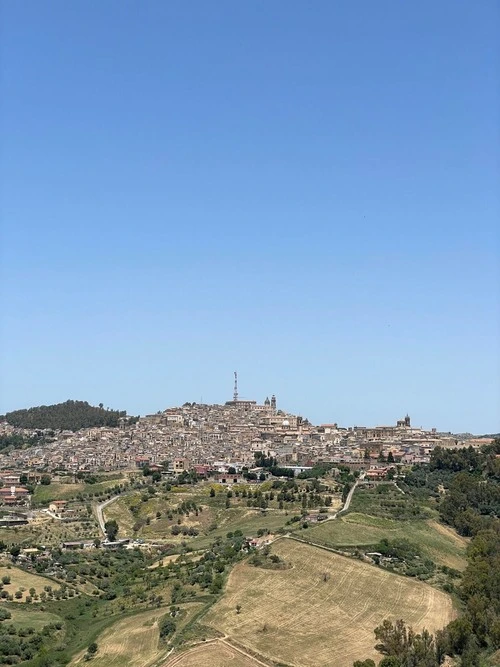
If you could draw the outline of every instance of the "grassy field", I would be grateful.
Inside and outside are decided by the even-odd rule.
[[[67,483],[53,482],[49,485],[37,485],[33,497],[34,505],[43,505],[53,500],[68,500],[75,497],[79,494],[94,494],[107,491],[110,488],[129,480],[127,476],[111,476],[108,478],[94,484],[86,484],[82,482],[74,483]]]
[[[171,532],[172,526],[177,524],[178,514],[174,511],[177,506],[185,500],[193,500],[193,495],[181,493],[169,494],[167,498],[158,495],[151,497],[145,501],[140,500],[145,494],[139,490],[125,495],[104,509],[105,520],[117,520],[120,536],[137,537],[148,539],[158,539],[175,544],[187,539],[181,534],[174,536]],[[200,533],[208,531],[209,526],[214,522],[214,515],[206,504],[197,516],[193,511],[187,516],[183,515],[181,518],[183,527],[191,527],[197,529]],[[158,511],[161,515],[158,519],[156,516]],[[169,512],[173,518],[168,518]],[[136,507],[135,513],[131,510]],[[138,531],[133,529],[139,527]],[[145,523],[149,519],[149,524]]]
[[[15,606],[11,604],[7,607],[11,614],[11,618],[9,618],[8,623],[13,625],[17,628],[35,628],[35,630],[41,630],[44,625],[48,625],[50,623],[57,623],[57,621],[61,621],[61,617],[56,614],[52,614],[47,611],[41,611],[36,607]]]
[[[62,620],[60,616],[46,611],[41,611],[35,607],[15,606],[10,605],[8,609],[11,613],[11,619],[8,620],[8,623],[13,625],[18,628],[23,628],[32,627],[36,630],[40,630],[46,625],[57,622]]]
[[[466,565],[465,552],[467,544],[467,540],[461,537],[451,528],[444,526],[433,520],[400,521],[353,512],[336,520],[319,524],[304,531],[300,531],[300,537],[318,543],[333,547],[348,547],[374,545],[383,538],[405,538],[419,545],[425,554],[438,564],[447,566],[462,571]]]
[[[168,646],[160,643],[158,621],[168,613],[168,608],[159,608],[142,612],[126,618],[115,623],[109,627],[97,638],[98,652],[92,660],[92,665],[96,667],[148,667],[156,664],[168,651]],[[178,631],[186,624],[195,612],[201,608],[200,603],[192,603],[181,606],[185,613],[180,621],[176,621]],[[81,665],[86,664],[84,656],[86,652],[81,652],[72,659],[71,665]]]
[[[266,512],[262,512],[256,509],[248,509],[244,507],[236,507],[230,509],[221,511],[217,518],[217,528],[209,532],[205,535],[201,535],[190,540],[189,545],[194,549],[202,549],[207,547],[215,538],[224,536],[229,532],[239,529],[247,536],[256,536],[258,529],[265,529],[272,533],[279,528],[284,527],[290,516],[283,511],[270,510]]]
[[[210,609],[203,622],[225,633],[240,644],[264,656],[299,667],[319,667],[333,664],[337,667],[351,667],[354,660],[370,657],[376,659],[380,657],[374,650],[373,630],[384,618],[395,619],[402,618],[417,630],[427,627],[431,632],[445,625],[453,618],[452,602],[449,596],[421,582],[389,573],[375,567],[322,550],[284,537],[273,544],[272,551],[290,565],[290,569],[274,570],[256,568],[245,562],[238,564],[230,575],[224,597]],[[236,613],[237,604],[241,605],[240,614]]]
[[[151,540],[156,539],[176,545],[185,541],[194,549],[205,549],[215,539],[239,528],[246,535],[255,535],[260,528],[272,531],[284,526],[291,515],[284,511],[272,510],[263,513],[260,509],[247,508],[244,502],[234,499],[230,508],[225,507],[225,497],[210,498],[208,493],[199,495],[199,493],[169,493],[167,499],[155,496],[145,502],[141,501],[142,492],[135,492],[125,495],[104,509],[105,520],[116,520],[119,526],[119,536],[138,537]],[[181,516],[182,527],[191,527],[199,531],[199,536],[172,535],[171,529],[177,522],[178,515],[174,512],[169,520],[167,514],[185,500],[194,500],[202,510],[197,517],[193,511],[187,516]],[[139,530],[134,531],[134,524],[149,518],[150,523],[142,526]],[[136,505],[138,509],[135,515],[130,509]],[[161,512],[161,517],[156,519],[156,512]]]
[[[168,609],[156,609],[146,611],[129,617],[117,622],[106,630],[97,640],[99,650],[97,654],[92,660],[92,664],[96,667],[119,667],[127,665],[127,667],[146,667],[156,661],[160,657],[158,620],[166,613]],[[80,654],[72,660],[71,665],[86,664],[84,654]]]
[[[93,517],[88,521],[79,520],[72,522],[63,522],[44,514],[40,514],[32,521],[27,525],[16,527],[0,529],[0,539],[8,545],[14,544],[25,545],[37,544],[50,545],[59,545],[61,541],[66,541],[86,538],[91,539],[101,536],[97,523]]]
[[[376,486],[370,485],[360,484],[357,488],[353,495],[350,507],[350,512],[358,512],[383,517],[402,520],[410,520],[431,518],[433,513],[426,505],[417,500],[409,494],[402,493],[394,484],[388,483],[384,483]]]
[[[209,643],[203,643],[189,650],[185,653],[178,655],[174,655],[161,667],[258,667],[261,663],[250,656],[245,655],[240,651],[224,642],[216,640]]]
[[[23,602],[30,594],[29,590],[33,587],[38,595],[44,590],[44,586],[49,585],[54,588],[58,587],[54,581],[41,576],[32,574],[24,571],[19,568],[0,566],[0,580],[5,576],[10,577],[10,584],[2,584],[4,590],[13,595],[21,588],[25,589],[20,599],[13,598],[13,602]]]

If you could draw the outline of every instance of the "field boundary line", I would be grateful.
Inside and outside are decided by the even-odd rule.
[[[264,656],[256,653],[255,656],[253,651],[249,652],[250,650],[245,647],[229,637],[225,637],[219,640],[219,641],[234,650],[256,662],[263,667],[272,667],[273,663]],[[267,662],[263,662],[260,658],[267,660]]]

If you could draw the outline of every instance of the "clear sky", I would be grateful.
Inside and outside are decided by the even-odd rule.
[[[222,402],[232,397],[232,371],[239,371],[241,396],[261,400],[276,392],[279,406],[319,422],[366,425],[392,423],[408,411],[416,425],[454,431],[500,431],[500,278],[499,3],[495,0],[351,0],[167,0],[4,0],[1,4],[1,361],[0,412],[74,398],[143,414],[188,401]]]

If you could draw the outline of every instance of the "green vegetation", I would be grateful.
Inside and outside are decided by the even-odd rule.
[[[115,427],[119,425],[119,419],[127,416],[125,411],[110,410],[109,408],[104,409],[102,403],[97,407],[91,406],[88,402],[69,400],[63,403],[47,406],[41,406],[13,411],[2,417],[11,425],[19,428],[34,429],[70,430],[75,431],[84,428],[103,426]],[[133,420],[138,418],[129,418]]]
[[[8,435],[4,434],[0,435],[0,450],[5,450],[10,451],[14,449],[23,449],[35,446],[42,446],[52,441],[53,439],[50,434],[46,434],[39,432],[31,435],[19,434],[14,434]]]
[[[308,531],[300,531],[300,538],[340,550],[348,550],[358,547],[366,551],[378,551],[376,546],[382,539],[395,540],[407,540],[422,550],[424,556],[439,565],[459,570],[463,570],[467,564],[465,558],[467,541],[455,534],[453,530],[442,526],[434,520],[400,521],[357,513],[350,513],[334,521],[330,521],[309,527]]]
[[[0,530],[3,565],[0,574],[0,663],[42,667],[91,662],[97,666],[143,665],[126,657],[140,641],[153,665],[171,649],[235,628],[243,644],[251,634],[249,650],[263,650],[269,658],[286,627],[288,643],[299,637],[304,617],[290,615],[302,598],[309,614],[311,595],[330,621],[347,599],[356,601],[362,614],[372,582],[379,581],[376,612],[363,630],[359,666],[375,665],[371,630],[374,624],[383,667],[436,667],[446,655],[453,655],[458,667],[479,667],[483,658],[500,649],[500,492],[500,447],[500,443],[482,450],[436,450],[428,467],[417,466],[397,483],[359,484],[349,511],[337,519],[325,521],[356,479],[348,470],[335,471],[335,478],[325,478],[333,470],[319,463],[307,478],[267,479],[261,483],[225,486],[184,476],[176,487],[162,481],[161,474],[112,475],[84,474],[70,485],[50,480],[35,487],[34,504],[42,507],[54,499],[68,499],[72,519],[58,522],[43,513],[28,525]],[[61,540],[98,537],[93,506],[118,494],[119,498],[104,509],[107,537],[138,537],[156,542],[120,549],[60,549]],[[443,591],[454,593],[462,614],[441,631],[439,609],[433,612],[432,636],[420,627],[421,612],[404,617],[410,625],[398,625],[399,586],[414,600],[409,607],[439,598],[446,622],[453,618],[452,600]],[[288,538],[255,550],[248,538],[288,532],[300,539],[351,555],[349,559]],[[320,652],[308,654],[318,621],[316,611],[301,647],[305,665],[329,664],[330,656]],[[255,623],[262,611],[256,603],[254,582],[261,582],[259,602],[270,607],[262,627]],[[209,629],[201,617],[215,601],[224,612],[224,625],[219,625],[211,610],[207,615]],[[276,467],[274,459],[256,458],[268,474]],[[21,554],[21,546],[49,545],[49,549]],[[321,641],[329,642],[333,630],[322,622]],[[248,596],[233,580],[233,574],[249,584]],[[235,593],[221,606],[226,584]],[[338,601],[330,608],[330,587],[334,585]],[[275,624],[275,603],[286,624]],[[345,642],[357,628],[356,623],[346,628]],[[390,594],[394,605],[389,611],[385,599]],[[349,646],[349,663],[358,656]],[[296,587],[286,596],[288,581]],[[424,590],[420,579],[433,583]],[[278,597],[266,594],[275,587]],[[296,660],[292,651],[285,660]]]
[[[372,486],[368,485],[359,485],[353,496],[350,507],[350,512],[359,512],[382,517],[393,519],[400,521],[430,518],[432,515],[428,508],[412,496],[407,494],[403,494],[394,484],[385,483]]]
[[[436,667],[442,663],[445,656],[457,656],[461,667],[481,667],[485,657],[500,650],[500,520],[498,516],[500,505],[500,439],[479,451],[468,448],[450,451],[437,448],[431,456],[430,471],[434,473],[431,482],[421,467],[413,471],[406,479],[408,488],[417,488],[420,495],[425,488],[431,496],[438,490],[434,486],[437,481],[445,492],[443,498],[438,504],[441,517],[463,535],[473,536],[466,553],[468,562],[457,591],[463,605],[463,614],[433,636],[428,634],[416,635],[401,622],[394,624],[387,620],[375,629],[376,638],[381,642],[376,646],[385,656],[378,667],[408,667],[413,666]]]
[[[63,626],[62,622],[48,623],[38,630],[33,626],[22,626],[7,621],[11,618],[10,612],[6,609],[1,609],[0,622],[0,664],[15,664],[27,661],[35,657],[44,644],[54,642],[60,634]]]
[[[105,500],[107,495],[119,493],[124,490],[124,485],[128,483],[128,479],[120,475],[94,475],[92,482],[83,479],[81,482],[72,483],[52,482],[47,485],[40,484],[36,486],[33,496],[33,500],[34,506],[42,506],[47,504],[53,500],[64,500],[77,499],[81,501],[88,499],[98,499]]]

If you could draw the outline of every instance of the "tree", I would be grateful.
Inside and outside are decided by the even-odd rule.
[[[114,541],[116,538],[119,528],[117,523],[116,520],[110,520],[105,523],[105,526],[104,526],[108,541]]]
[[[0,622],[11,618],[11,612],[3,608],[0,608]]]
[[[380,667],[402,667],[402,664],[400,660],[394,656],[386,656],[380,661],[379,666]]]
[[[94,655],[97,653],[98,649],[98,647],[97,643],[93,642],[89,645],[87,651],[90,655]]]
[[[47,474],[43,474],[41,477],[40,482],[43,485],[50,485],[51,483],[51,476]]]
[[[161,619],[159,626],[160,638],[164,639],[175,632],[176,628],[175,622],[167,615]]]
[[[16,561],[20,554],[21,550],[20,546],[18,545],[13,545],[10,550],[10,553],[14,561]]]
[[[215,497],[216,493],[215,494],[215,489],[212,487],[210,490],[210,497]]]
[[[394,463],[395,461],[394,456],[392,452],[393,451],[390,451],[387,458],[387,462],[390,463]]]
[[[394,623],[386,619],[381,625],[376,627],[374,631],[375,636],[379,643],[374,647],[380,652],[386,655],[400,658],[404,656],[410,642],[409,632],[403,620],[399,620]]]

